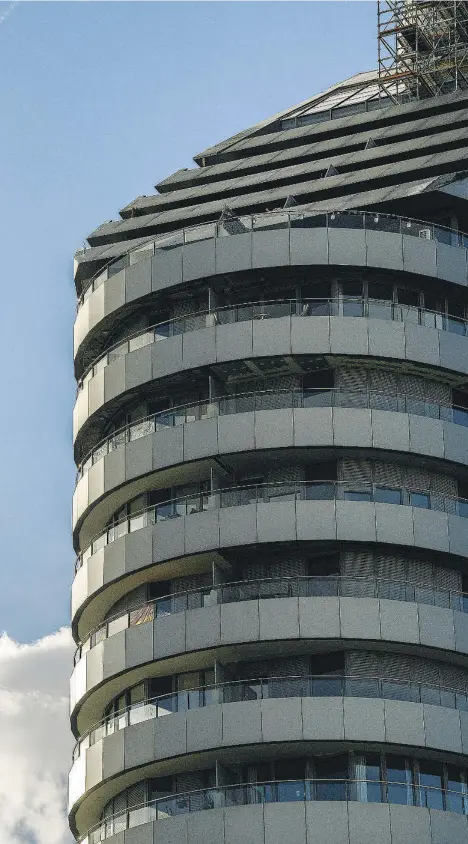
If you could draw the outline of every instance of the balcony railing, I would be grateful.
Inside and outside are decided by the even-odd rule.
[[[411,236],[421,239],[438,241],[455,247],[468,248],[468,235],[450,228],[411,218],[369,211],[349,210],[338,212],[316,213],[311,209],[307,211],[287,211],[281,210],[234,217],[184,228],[172,233],[160,235],[152,235],[148,240],[129,250],[123,255],[112,259],[87,282],[78,301],[78,307],[108,278],[129,266],[151,257],[159,250],[166,250],[199,241],[243,234],[247,232],[299,228],[312,229],[321,228],[332,229],[341,228],[383,232]]]
[[[450,497],[433,491],[398,487],[366,482],[332,481],[324,480],[309,482],[284,482],[237,486],[188,495],[145,508],[116,522],[97,535],[78,556],[75,566],[76,571],[95,553],[114,541],[128,534],[163,521],[216,509],[260,503],[274,503],[290,501],[308,501],[333,500],[373,502],[430,509],[468,518],[468,499]]]
[[[327,577],[309,576],[282,577],[226,583],[175,593],[136,605],[110,616],[103,622],[92,629],[84,641],[78,645],[75,654],[75,665],[82,656],[101,642],[123,630],[173,614],[209,606],[255,600],[289,597],[370,597],[431,605],[468,613],[468,594],[453,590],[445,590],[415,585],[404,581],[370,579],[363,577],[342,576],[336,575]]]
[[[407,781],[395,781],[375,779],[336,778],[330,779],[315,779],[279,781],[222,786],[161,797],[106,818],[90,830],[79,840],[88,844],[96,844],[116,834],[132,827],[187,813],[226,807],[237,807],[259,804],[305,801],[349,801],[398,804],[431,808],[464,814],[468,813],[468,805],[465,784],[460,782],[460,790],[421,785]]]
[[[135,350],[171,337],[213,326],[253,320],[262,320],[289,316],[302,318],[319,316],[362,317],[412,323],[443,330],[463,336],[468,336],[468,321],[462,318],[416,306],[397,303],[388,300],[359,297],[308,299],[294,300],[276,300],[227,306],[209,311],[196,312],[148,327],[111,347],[87,368],[77,384],[78,394],[89,380],[115,360]]]
[[[200,708],[215,704],[295,697],[351,697],[394,700],[439,706],[468,712],[468,693],[440,686],[402,680],[371,677],[321,675],[317,676],[284,676],[235,681],[191,689],[164,695],[134,704],[104,719],[90,730],[76,743],[73,753],[74,762],[84,750],[112,734],[129,726],[171,714]]]
[[[119,429],[103,440],[88,453],[77,469],[76,482],[96,463],[104,457],[126,444],[156,432],[192,422],[215,417],[240,413],[291,408],[312,408],[327,407],[372,409],[412,414],[450,422],[468,427],[468,409],[463,407],[442,405],[412,397],[404,394],[389,394],[379,391],[360,391],[330,388],[324,389],[257,391],[248,393],[218,397],[213,399],[179,406],[148,416]]]

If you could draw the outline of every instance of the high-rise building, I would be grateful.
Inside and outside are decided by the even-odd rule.
[[[121,220],[102,225],[89,236],[89,248],[76,254],[77,313],[75,327],[77,396],[74,419],[77,478],[73,512],[77,560],[72,599],[73,631],[77,644],[71,699],[72,725],[77,740],[70,780],[70,821],[78,842],[124,844],[461,844],[468,841],[468,285],[468,90],[443,80],[435,94],[411,83],[401,98],[401,84],[386,78],[364,72],[195,156],[196,168],[176,172],[157,186],[157,194],[137,198],[121,211]]]

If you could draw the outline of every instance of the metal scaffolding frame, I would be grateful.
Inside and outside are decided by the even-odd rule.
[[[396,103],[435,96],[468,87],[468,3],[461,0],[378,0],[378,66],[381,95],[390,97]]]

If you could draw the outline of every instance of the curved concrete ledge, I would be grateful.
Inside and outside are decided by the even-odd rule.
[[[122,631],[103,641],[84,654],[76,665],[71,678],[70,704],[73,720],[82,734],[92,727],[96,719],[96,712],[102,712],[109,701],[126,688],[149,676],[189,671],[217,658],[222,661],[225,651],[251,642],[273,651],[279,642],[319,642],[334,640],[376,642],[391,642],[399,648],[414,650],[430,649],[430,658],[435,653],[443,659],[468,656],[468,614],[422,604],[400,602],[387,599],[336,597],[264,599],[212,606],[169,615]]]
[[[262,357],[301,355],[331,355],[355,357],[373,357],[437,367],[468,375],[468,338],[437,329],[403,322],[393,322],[364,317],[285,316],[266,320],[254,320],[210,327],[165,339],[121,356],[91,378],[78,394],[74,410],[74,439],[106,404],[110,410],[114,401],[123,397],[127,392],[144,386],[155,380],[193,369],[233,361]]]
[[[466,250],[434,241],[426,241],[410,236],[387,232],[346,229],[325,229],[291,229],[253,232],[189,244],[168,250],[159,250],[154,257],[131,266],[108,279],[94,291],[78,311],[74,328],[75,357],[82,352],[86,340],[98,334],[103,320],[150,294],[221,274],[281,266],[341,265],[386,269],[436,278],[466,287],[468,283],[468,262]]]
[[[468,519],[439,511],[375,502],[325,501],[297,501],[261,503],[210,510],[156,523],[117,539],[88,558],[77,572],[72,587],[72,615],[76,624],[85,606],[89,604],[85,623],[81,624],[80,636],[84,637],[91,628],[101,622],[106,612],[127,589],[120,581],[126,576],[141,574],[150,566],[209,552],[213,554],[223,548],[276,542],[313,541],[374,542],[411,548],[427,549],[463,557],[468,557]],[[95,610],[89,602],[94,598],[98,599]]]
[[[344,448],[375,449],[416,454],[426,457],[468,464],[468,428],[441,420],[392,411],[348,408],[292,408],[239,413],[197,421],[155,432],[121,446],[99,460],[79,480],[73,496],[73,529],[78,531],[87,520],[86,536],[96,534],[123,503],[154,485],[154,472],[164,472],[162,486],[170,486],[179,482],[182,473],[185,482],[199,479],[200,467],[194,464],[222,455],[271,449],[314,448]]]
[[[208,753],[221,761],[228,761],[230,748],[248,745],[249,751],[257,745],[297,742],[326,742],[392,745],[420,749],[440,750],[453,754],[466,753],[468,746],[468,713],[425,704],[361,698],[285,698],[270,700],[211,705],[203,709],[170,715],[132,726],[105,738],[86,751],[84,764],[78,759],[70,771],[69,809],[76,818],[77,826],[87,828],[97,821],[106,802],[130,784],[158,774],[162,762],[184,756],[183,766],[190,770],[192,755]],[[173,773],[180,769],[175,761]],[[262,755],[262,749],[258,749],[256,756]]]
[[[393,804],[329,801],[311,802],[271,803],[209,810],[209,819],[206,812],[195,812],[144,824],[107,838],[111,844],[123,844],[125,834],[125,844],[152,844],[163,841],[173,844],[266,844],[283,844],[286,840],[298,844],[375,844],[377,829],[379,844],[463,844],[468,833],[468,817],[463,815],[432,809]]]

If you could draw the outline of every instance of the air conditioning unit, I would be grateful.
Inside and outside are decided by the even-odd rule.
[[[430,228],[419,229],[419,238],[427,240],[431,240],[432,236],[432,232]]]

